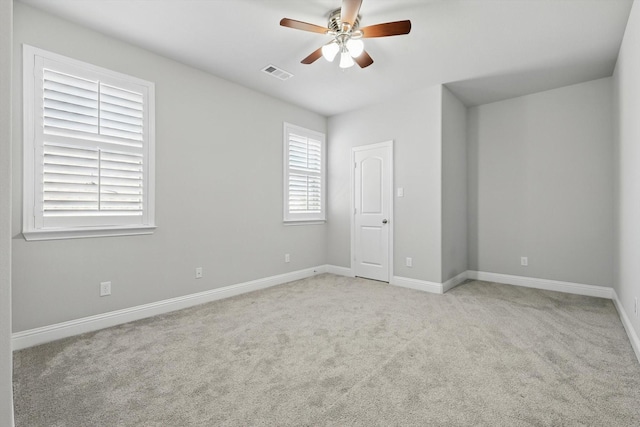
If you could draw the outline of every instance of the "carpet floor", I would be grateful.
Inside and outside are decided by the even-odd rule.
[[[300,425],[425,426],[640,426],[640,367],[612,302],[608,300],[471,280],[440,296],[362,279],[325,274],[283,285],[18,351],[14,355],[14,382],[16,426],[251,426]]]

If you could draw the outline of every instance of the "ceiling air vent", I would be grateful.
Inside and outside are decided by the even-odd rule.
[[[272,65],[268,65],[270,66],[265,67],[262,71],[274,77],[284,81],[284,80],[288,80],[290,78],[294,75],[290,73]]]

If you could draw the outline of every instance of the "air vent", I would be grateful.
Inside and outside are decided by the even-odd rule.
[[[292,77],[293,77],[293,74],[272,65],[268,65],[270,66],[265,67],[262,71],[280,80],[287,80]]]

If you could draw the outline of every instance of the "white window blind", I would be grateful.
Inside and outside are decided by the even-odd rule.
[[[37,49],[25,46],[25,209],[24,232],[26,238],[86,237],[94,235],[135,234],[145,232],[154,227],[153,202],[153,155],[154,149],[153,126],[153,84],[137,79]]]
[[[285,189],[284,193],[285,205],[284,221],[317,221],[325,219],[324,206],[325,202],[324,173],[324,150],[325,138],[323,134],[285,123]]]

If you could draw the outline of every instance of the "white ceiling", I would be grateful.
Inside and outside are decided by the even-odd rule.
[[[21,0],[22,2],[242,85],[329,116],[379,102],[417,87],[446,83],[467,105],[476,105],[608,76],[612,73],[633,0],[363,0],[361,11],[361,26],[406,19],[413,21],[410,35],[365,40],[365,48],[376,62],[364,70],[356,66],[344,71],[322,59],[311,65],[300,64],[300,60],[329,40],[328,36],[280,27],[279,20],[286,17],[325,26],[330,11],[341,6],[341,0]],[[270,63],[294,74],[293,78],[283,82],[260,71]]]

